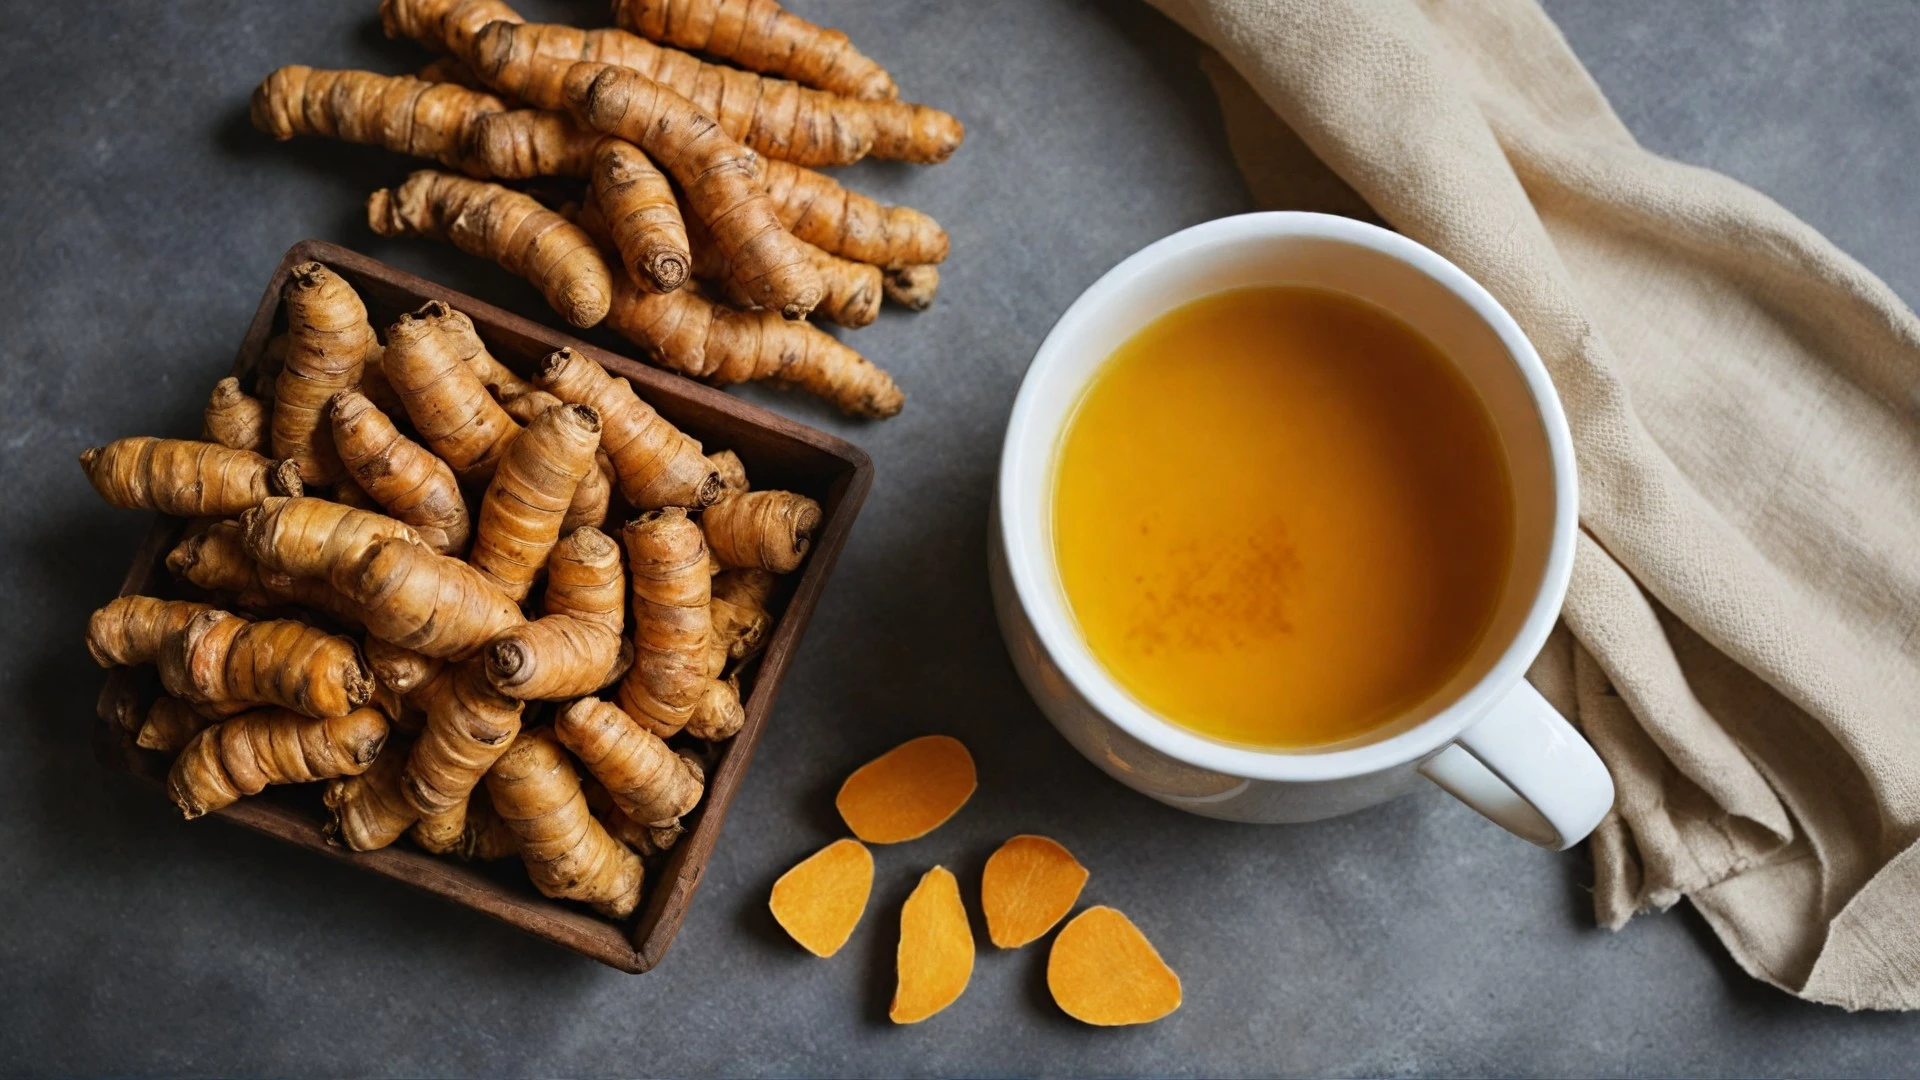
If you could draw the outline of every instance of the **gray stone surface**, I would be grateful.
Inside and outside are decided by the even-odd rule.
[[[1192,819],[1121,790],[1072,753],[1025,700],[1001,651],[984,586],[984,513],[1004,416],[1030,354],[1056,315],[1100,272],[1152,238],[1246,206],[1189,42],[1131,3],[795,3],[847,28],[917,96],[962,115],[970,138],[953,163],[937,169],[860,167],[859,184],[932,211],[951,229],[956,249],[936,308],[919,317],[890,313],[856,340],[911,390],[907,412],[884,425],[849,425],[798,399],[765,399],[866,446],[880,479],[792,675],[694,910],[664,966],[644,977],[622,976],[435,899],[218,823],[182,825],[152,793],[100,772],[86,747],[97,674],[79,645],[86,613],[112,593],[143,523],[97,504],[72,461],[78,448],[122,434],[189,431],[281,251],[303,236],[331,238],[538,317],[538,298],[505,274],[429,244],[377,241],[360,220],[361,198],[411,167],[376,151],[311,142],[272,146],[243,117],[252,83],[281,62],[404,70],[417,56],[378,37],[368,1],[7,2],[0,54],[0,400],[6,402],[0,682],[9,711],[0,771],[0,1065],[6,1073],[751,1074],[1910,1074],[1920,1069],[1920,1018],[1845,1014],[1796,1002],[1745,977],[1684,908],[1608,934],[1590,924],[1585,861],[1531,850],[1435,792],[1320,826],[1262,829]],[[1920,192],[1920,8],[1905,3],[1554,3],[1550,7],[1630,125],[1653,149],[1741,177],[1806,216],[1914,300],[1920,293],[1912,211]],[[885,1023],[897,905],[925,866],[942,861],[971,881],[998,840],[1029,829],[1058,836],[1094,870],[1088,897],[1132,913],[1186,979],[1185,1009],[1145,1030],[1094,1031],[1069,1022],[1046,1000],[1042,952],[982,953],[969,992],[940,1017],[906,1030]],[[978,755],[983,786],[963,815],[926,840],[883,850],[871,913],[843,955],[822,963],[784,942],[763,904],[780,870],[836,835],[830,793],[849,767],[907,736],[960,734]],[[598,19],[600,3],[529,1],[530,14]]]

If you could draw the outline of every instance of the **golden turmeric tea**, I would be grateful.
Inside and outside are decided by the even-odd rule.
[[[1137,701],[1169,721],[1222,741],[1267,748],[1306,749],[1345,743],[1389,724],[1443,686],[1469,659],[1495,612],[1512,552],[1512,491],[1497,433],[1474,389],[1439,349],[1402,321],[1364,301],[1318,289],[1270,286],[1229,291],[1192,302],[1157,319],[1119,348],[1092,382],[1065,428],[1057,453],[1053,510],[1054,553],[1067,601],[1090,650]]]

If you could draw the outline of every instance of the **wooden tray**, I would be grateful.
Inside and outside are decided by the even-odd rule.
[[[742,458],[756,487],[785,488],[818,499],[825,515],[803,568],[784,582],[785,599],[763,655],[742,674],[746,723],[735,737],[719,745],[710,763],[707,795],[688,823],[688,832],[660,865],[650,865],[643,905],[627,926],[578,906],[538,895],[516,861],[474,866],[424,853],[402,841],[384,850],[356,854],[326,841],[316,785],[274,789],[217,812],[219,817],[448,898],[623,971],[641,973],[660,962],[685,916],[774,703],[779,686],[871,484],[874,469],[866,453],[842,440],[686,379],[634,362],[333,244],[306,239],[287,251],[270,281],[241,346],[235,369],[250,369],[280,320],[280,294],[293,266],[313,260],[325,264],[357,289],[378,328],[429,300],[440,300],[469,316],[496,357],[525,374],[533,361],[561,347],[571,347],[630,380],[638,393],[668,419],[712,449],[733,449]],[[111,716],[129,704],[142,708],[157,691],[151,669],[114,669],[101,695],[97,747],[102,761],[159,783],[169,767],[165,756],[136,748]],[[136,554],[119,594],[180,595],[163,563],[185,522],[160,516]]]

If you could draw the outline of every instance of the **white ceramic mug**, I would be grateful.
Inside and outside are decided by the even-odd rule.
[[[1200,224],[1155,243],[1110,270],[1069,308],[1040,347],[1015,402],[1004,447],[990,541],[990,568],[996,611],[1017,670],[1043,711],[1073,745],[1116,779],[1170,805],[1209,816],[1253,822],[1296,822],[1335,816],[1390,799],[1430,780],[1498,824],[1543,847],[1563,849],[1586,837],[1610,808],[1614,791],[1608,771],[1584,739],[1522,678],[1556,620],[1569,581],[1577,523],[1576,477],[1566,420],[1541,359],[1508,313],[1479,285],[1443,257],[1401,235],[1346,218],[1292,212],[1248,214]],[[1400,317],[1436,344],[1472,383],[1494,421],[1514,487],[1515,551],[1492,624],[1474,654],[1449,684],[1370,740],[1323,751],[1259,750],[1217,741],[1161,719],[1118,685],[1090,652],[1070,612],[1053,556],[1051,504],[1055,459],[1062,430],[1090,380],[1118,346],[1159,316],[1193,300],[1225,290],[1264,284],[1308,284],[1365,299]]]

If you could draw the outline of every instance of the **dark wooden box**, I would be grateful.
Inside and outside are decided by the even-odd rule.
[[[426,854],[402,841],[384,850],[359,854],[329,843],[322,833],[323,811],[311,786],[272,789],[216,813],[230,821],[448,898],[623,971],[641,973],[658,963],[674,938],[696,890],[775,700],[780,683],[872,482],[871,460],[856,446],[680,376],[653,369],[332,244],[307,239],[288,251],[270,280],[240,349],[235,368],[250,368],[275,330],[281,292],[293,265],[320,261],[350,282],[363,298],[377,328],[429,300],[441,300],[469,316],[496,357],[525,373],[533,361],[560,347],[571,347],[630,380],[641,397],[711,450],[732,449],[741,456],[755,486],[796,490],[820,501],[825,515],[805,564],[784,586],[784,601],[765,651],[742,675],[746,724],[734,738],[719,745],[710,764],[707,796],[688,822],[688,832],[660,865],[650,865],[642,906],[627,926],[537,893],[516,863],[476,866]],[[153,780],[163,781],[169,762],[157,753],[138,749],[109,717],[130,702],[142,708],[156,691],[150,670],[124,669],[112,671],[102,695],[98,745],[103,762]],[[149,530],[119,593],[169,595],[178,592],[163,564],[185,523],[161,516]]]

